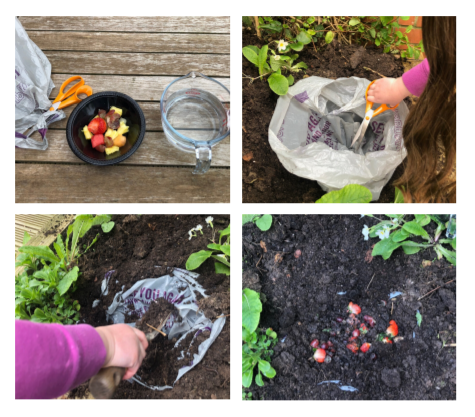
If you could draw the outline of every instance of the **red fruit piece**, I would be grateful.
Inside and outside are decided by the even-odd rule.
[[[360,333],[364,335],[365,334],[369,331],[368,330],[365,324],[361,324],[360,327]]]
[[[294,253],[294,257],[298,259],[301,255],[301,250],[297,249]]]
[[[105,135],[104,141],[107,148],[109,148],[113,146],[114,146],[114,142],[110,137],[106,136]]]
[[[334,344],[330,341],[328,341],[327,344],[328,347],[332,347],[333,345]]]
[[[358,305],[351,302],[350,302],[348,306],[348,310],[350,313],[355,314],[357,315],[361,313],[361,309]]]
[[[375,327],[373,326],[377,323],[376,322],[371,316],[365,315],[363,318],[366,323],[369,323],[367,324],[371,327]]]
[[[358,337],[360,336],[360,331],[357,329],[356,329],[352,332],[352,336],[357,338]]]
[[[384,337],[382,341],[384,343],[389,344],[387,343],[391,344],[393,343],[388,337]]]
[[[369,343],[365,343],[361,346],[360,350],[364,353],[366,353],[369,349],[371,346],[371,344]]]
[[[107,127],[105,120],[99,117],[98,117],[96,118],[95,118],[90,122],[88,126],[88,130],[93,134],[102,134],[106,131]]]
[[[105,144],[104,140],[104,136],[101,134],[96,134],[92,137],[91,142],[93,148],[97,148],[99,145],[103,145]]]
[[[397,336],[398,332],[398,327],[395,321],[393,320],[390,321],[390,326],[387,328],[386,333],[392,337],[393,337]]]
[[[357,336],[353,336],[348,339],[350,342],[351,342],[357,339]]]
[[[98,145],[95,149],[100,152],[103,153],[105,151],[106,147],[105,145]]]
[[[343,318],[339,317],[335,319],[337,320],[336,321],[339,323],[343,322]]]
[[[355,342],[351,343],[350,343],[345,346],[354,353],[357,354],[358,349],[359,349]]]
[[[316,339],[312,340],[312,341],[310,345],[313,348],[317,348],[319,344],[319,341]]]
[[[325,359],[326,355],[326,353],[324,349],[318,348],[314,354],[314,359],[319,363],[323,363]]]
[[[323,342],[320,347],[321,347],[321,349],[325,350],[329,347],[328,346],[326,342]]]

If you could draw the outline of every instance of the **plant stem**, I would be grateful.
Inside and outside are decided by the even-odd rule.
[[[261,39],[261,35],[260,31],[259,24],[258,16],[252,16],[254,17],[254,21],[256,29],[256,32],[259,39]]]

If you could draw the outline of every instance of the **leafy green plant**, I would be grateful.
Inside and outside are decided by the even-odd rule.
[[[243,391],[242,392],[242,400],[245,401],[252,401],[252,392],[245,393],[247,392]]]
[[[366,187],[356,184],[349,184],[344,187],[340,190],[330,192],[326,194],[315,202],[318,203],[367,203],[371,202],[372,198],[372,194]]]
[[[250,222],[254,222],[258,228],[262,231],[266,231],[269,230],[272,224],[272,215],[267,214],[262,216],[255,214],[243,214],[242,217],[242,225],[243,225]]]
[[[215,273],[230,275],[230,225],[227,228],[221,231],[218,243],[213,240],[212,243],[208,244],[207,248],[212,250],[204,250],[191,254],[186,263],[186,270],[192,270],[196,269],[210,257],[216,260],[215,265]],[[222,243],[223,237],[226,240]]]
[[[420,328],[422,321],[422,316],[418,309],[416,313],[416,315],[417,324]]]
[[[404,203],[404,197],[402,191],[398,188],[396,186],[395,191],[395,199],[394,203],[397,204]]]
[[[113,228],[115,224],[115,222],[111,221],[110,222],[104,223],[101,224],[101,227],[104,233],[109,233]]]
[[[258,328],[262,306],[258,293],[247,288],[242,292],[242,338],[243,342],[242,349],[242,386],[249,388],[254,378],[254,370],[257,364],[257,373],[254,380],[259,387],[264,385],[263,377],[272,378],[276,375],[275,369],[271,366],[270,362],[273,352],[272,348],[277,342],[277,334],[270,328],[264,331]]]
[[[439,260],[444,256],[451,264],[456,265],[456,238],[450,239],[440,239],[442,233],[447,227],[447,223],[443,222],[433,215],[419,214],[414,215],[415,219],[410,221],[404,219],[405,215],[399,214],[386,214],[389,220],[377,219],[381,222],[369,228],[365,225],[362,231],[365,239],[379,237],[380,241],[373,246],[372,256],[382,256],[384,260],[388,259],[397,248],[402,247],[403,251],[409,255],[417,253],[423,249],[434,248]],[[432,220],[438,225],[432,237],[425,229],[425,228]],[[426,242],[420,243],[409,240],[415,236],[420,237]],[[443,244],[450,245],[454,251],[445,248]],[[377,218],[372,215],[365,216]]]

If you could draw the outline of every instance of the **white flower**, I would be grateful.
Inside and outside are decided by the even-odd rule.
[[[364,227],[362,231],[362,233],[364,236],[364,240],[366,240],[367,242],[369,235],[369,229],[367,225],[364,225]]]
[[[189,239],[190,241],[192,237],[197,235],[196,234],[195,232],[194,234],[195,228],[192,228],[188,233],[189,235]]]
[[[278,47],[279,51],[285,50],[287,48],[288,42],[283,41],[285,40],[280,40],[278,43]]]
[[[205,219],[205,220],[208,225],[208,228],[210,225],[212,229],[213,227],[213,225],[212,220],[213,222],[213,217],[210,216]]]
[[[398,225],[398,219],[397,218],[393,218],[391,221],[394,225]]]
[[[384,240],[384,239],[389,237],[389,229],[386,229],[382,228],[384,229],[379,229],[376,233],[380,239],[380,240]]]
[[[225,259],[226,259],[226,258],[225,254],[219,254],[216,256],[221,257]]]
[[[203,234],[202,230],[202,226],[201,225],[197,225],[194,229],[194,230],[199,231],[200,231],[201,234]]]
[[[280,55],[275,55],[274,58],[276,60],[280,60],[281,56],[280,58]]]

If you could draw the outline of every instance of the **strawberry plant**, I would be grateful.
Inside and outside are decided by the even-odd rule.
[[[202,250],[190,255],[186,263],[186,270],[192,270],[196,269],[204,263],[207,259],[211,258],[215,259],[215,270],[216,273],[230,275],[230,226],[220,232],[219,242],[213,241],[206,247],[211,250]],[[196,230],[201,231],[201,228],[196,227],[189,232]]]
[[[243,342],[242,347],[242,384],[245,388],[249,388],[254,378],[254,370],[257,364],[257,373],[255,377],[255,381],[258,386],[263,386],[264,382],[263,377],[272,378],[276,375],[275,369],[271,366],[270,362],[273,352],[272,348],[277,342],[277,334],[270,328],[266,330],[258,329],[262,307],[258,292],[245,288],[242,294],[242,338]]]
[[[440,215],[434,215],[416,214],[414,220],[405,220],[405,215],[390,214],[386,216],[388,220],[380,219],[372,215],[361,215],[376,218],[381,221],[370,228],[365,225],[362,231],[365,240],[372,238],[379,237],[380,241],[374,245],[372,256],[382,256],[386,261],[398,247],[402,247],[403,251],[409,255],[417,253],[422,250],[430,248],[434,249],[439,260],[444,256],[451,264],[456,265],[456,238],[441,238],[442,232],[447,229],[448,223],[442,220]],[[432,237],[425,229],[433,220],[438,225]],[[417,236],[423,239],[423,243],[416,242],[410,239]],[[453,250],[448,249],[444,245],[449,245]]]

